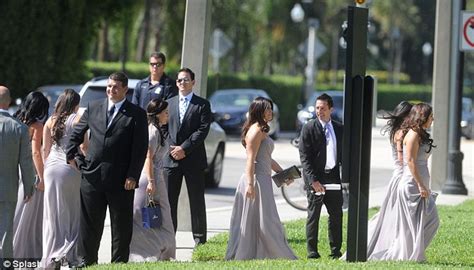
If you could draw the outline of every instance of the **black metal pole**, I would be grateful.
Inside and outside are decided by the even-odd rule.
[[[347,243],[347,261],[358,261],[366,255],[366,247],[360,249],[360,243],[366,246],[366,232],[361,235],[360,230],[366,230],[363,224],[368,222],[362,212],[362,217],[366,219],[361,221],[361,211],[366,211],[361,204],[361,185],[360,181],[361,173],[362,122],[363,112],[363,96],[364,80],[366,69],[367,33],[368,13],[368,9],[350,6],[348,8],[348,15],[347,28],[345,32],[345,36],[347,44],[346,57],[346,70],[344,94],[344,122],[342,178],[343,182],[349,183],[349,201]],[[365,240],[361,241],[362,236]],[[363,255],[359,255],[362,251]],[[363,183],[362,187],[365,188]]]
[[[456,70],[451,71],[456,74],[452,76],[455,80],[453,87],[455,89],[450,89],[452,95],[450,105],[449,139],[448,162],[448,178],[442,190],[443,193],[448,194],[454,194],[467,195],[467,190],[463,181],[462,170],[462,161],[464,156],[460,149],[460,136],[461,138],[460,126],[462,99],[464,60],[464,53],[459,50],[459,42],[458,33],[461,31],[454,31],[461,28],[459,19],[461,10],[465,9],[466,4],[466,0],[455,0],[453,3],[453,19],[452,56],[457,64],[452,65]]]
[[[353,91],[352,98],[352,111],[351,118],[352,126],[350,131],[351,137],[351,142],[350,146],[351,158],[350,162],[345,166],[349,166],[351,175],[349,187],[349,204],[348,215],[347,238],[347,261],[358,261],[359,255],[360,229],[360,212],[362,208],[360,204],[361,186],[361,160],[362,138],[362,127],[363,105],[363,94],[364,80],[362,76],[359,75],[354,77],[352,86]]]
[[[367,261],[367,241],[368,219],[369,194],[370,182],[370,168],[371,152],[372,130],[372,122],[374,91],[374,79],[370,76],[365,76],[362,107],[362,134],[360,152],[361,150],[360,161],[360,167],[359,200],[358,204],[359,208],[358,223],[357,261]]]

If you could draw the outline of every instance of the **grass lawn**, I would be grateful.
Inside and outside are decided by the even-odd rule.
[[[220,234],[212,238],[204,245],[197,248],[193,255],[193,262],[167,262],[130,264],[98,265],[89,269],[215,269],[246,269],[250,268],[269,269],[361,269],[369,268],[380,269],[474,269],[474,199],[460,205],[454,206],[438,206],[440,218],[440,229],[426,252],[427,262],[423,263],[409,262],[380,262],[350,263],[329,259],[329,246],[327,236],[327,217],[321,217],[319,250],[322,258],[317,260],[306,260],[305,220],[300,220],[284,223],[290,245],[300,260],[261,260],[239,261],[223,261],[228,237],[227,233]],[[344,218],[344,236],[346,230],[347,218],[345,213]],[[375,214],[376,209],[371,209],[371,215]],[[342,248],[345,249],[345,241]]]

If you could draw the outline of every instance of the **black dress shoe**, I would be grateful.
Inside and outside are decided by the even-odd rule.
[[[313,252],[309,254],[308,254],[307,258],[310,259],[319,259],[321,257],[319,253],[317,252]]]

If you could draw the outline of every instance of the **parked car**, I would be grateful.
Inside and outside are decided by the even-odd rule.
[[[206,186],[211,187],[218,187],[221,180],[223,168],[223,164],[225,149],[226,135],[223,129],[214,121],[211,124],[209,133],[205,140],[205,144],[208,167],[205,172],[206,180]],[[107,77],[98,77],[91,80],[84,85],[80,91],[81,100],[79,105],[82,110],[86,108],[89,102],[99,99],[106,98],[106,93]],[[127,99],[131,101],[134,89],[139,80],[135,79],[128,79],[128,86]]]
[[[49,111],[48,115],[51,116],[54,111],[54,108],[57,100],[60,94],[66,89],[72,89],[77,92],[79,93],[83,85],[81,84],[75,84],[73,85],[47,85],[38,87],[37,90],[38,91],[42,92],[48,100],[49,102]]]
[[[222,89],[213,93],[209,99],[210,100],[212,109],[215,115],[215,119],[226,132],[228,134],[240,134],[243,125],[247,118],[247,114],[249,106],[254,99],[260,96],[271,99],[269,95],[264,90],[256,89]],[[279,111],[278,107],[274,102],[273,115],[273,120],[269,123],[270,129],[269,134],[273,139],[277,138],[280,130],[279,117]]]
[[[467,97],[463,97],[462,100],[462,104],[461,125],[461,134],[468,139],[473,139],[474,137],[474,114],[473,101],[472,99]]]
[[[298,131],[301,130],[302,126],[311,119],[315,119],[316,117],[315,107],[314,106],[316,102],[317,97],[324,93],[325,93],[331,96],[333,100],[333,111],[331,115],[331,118],[342,123],[344,114],[343,112],[344,104],[343,102],[344,98],[344,91],[331,90],[331,91],[318,92],[314,92],[310,97],[303,108],[299,110],[297,114],[296,127]]]

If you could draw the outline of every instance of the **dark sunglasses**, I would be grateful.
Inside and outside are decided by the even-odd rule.
[[[181,78],[176,80],[178,81],[176,82],[181,83],[186,83],[190,82],[190,79],[186,78]]]
[[[151,67],[152,66],[160,67],[164,64],[161,62],[154,62],[156,63],[151,62],[149,63]]]

